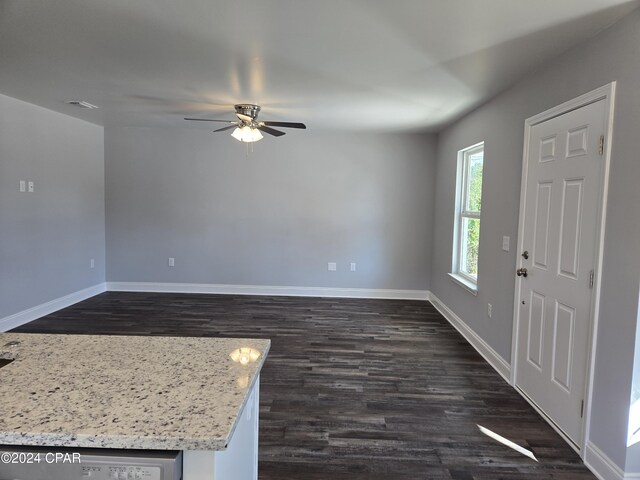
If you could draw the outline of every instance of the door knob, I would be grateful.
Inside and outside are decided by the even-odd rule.
[[[528,276],[527,269],[525,268],[519,268],[516,273],[517,273],[517,276],[522,276],[526,278]]]

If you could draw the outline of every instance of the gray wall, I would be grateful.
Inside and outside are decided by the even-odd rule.
[[[431,290],[451,308],[505,359],[510,360],[516,247],[524,123],[526,118],[614,80],[618,81],[604,259],[603,277],[591,436],[592,441],[623,469],[626,455],[625,443],[634,351],[634,343],[638,304],[638,288],[640,221],[637,208],[640,203],[640,171],[638,126],[640,122],[640,62],[637,55],[640,42],[640,11],[636,10],[620,22],[591,40],[565,54],[439,134]],[[479,293],[476,298],[452,282],[447,276],[450,266],[454,211],[456,151],[481,140],[486,142],[482,221],[480,242]],[[512,247],[508,254],[501,251],[501,235],[510,235]],[[493,319],[486,316],[486,302],[493,303]]]
[[[435,150],[435,137],[422,134],[325,134],[312,131],[293,131],[281,138],[267,138],[254,145],[254,152],[247,155],[246,146],[224,133],[213,134],[193,125],[185,129],[139,128],[105,128],[108,281],[214,283],[221,284],[411,289],[428,289],[429,281]],[[327,272],[330,260],[338,263],[338,272]],[[349,272],[349,262],[357,262],[357,272]],[[175,257],[176,267],[168,268],[168,257]]]
[[[21,311],[100,283],[104,282],[105,245],[104,222],[104,155],[103,128],[92,124],[5,96],[0,95],[0,319]],[[35,191],[31,193],[19,193],[19,180],[35,181]],[[90,269],[90,258],[95,258],[95,269]]]

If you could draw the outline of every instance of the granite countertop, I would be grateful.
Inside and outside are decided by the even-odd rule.
[[[179,450],[224,450],[230,440],[239,417],[262,367],[270,347],[270,340],[183,337],[17,334],[0,334],[0,358],[15,360],[0,369],[0,444],[106,448]],[[241,347],[250,347],[260,354],[258,358],[245,365],[233,360],[229,354]],[[20,342],[12,347],[9,342]]]

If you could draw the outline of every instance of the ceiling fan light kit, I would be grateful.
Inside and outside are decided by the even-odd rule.
[[[241,142],[250,143],[255,142],[260,140],[264,137],[257,128],[253,128],[248,126],[244,126],[240,127],[236,127],[234,131],[230,135]]]
[[[274,126],[288,128],[306,129],[306,125],[302,123],[286,122],[258,122],[257,117],[261,109],[260,106],[253,104],[235,104],[235,115],[239,120],[235,121],[212,119],[190,118],[185,118],[185,120],[194,121],[207,121],[228,123],[229,125],[213,131],[216,132],[225,131],[236,127],[230,135],[241,142],[252,143],[261,140],[263,137],[262,132],[278,137],[286,133],[270,127]]]

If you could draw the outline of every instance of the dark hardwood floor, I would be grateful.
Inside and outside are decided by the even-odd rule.
[[[21,332],[99,334],[252,337],[272,339],[272,349],[261,375],[260,480],[419,479],[491,480],[504,479],[594,479],[578,456],[436,311],[428,302],[410,301],[130,293],[107,292],[16,329]],[[534,451],[539,464],[478,432],[478,423]]]

